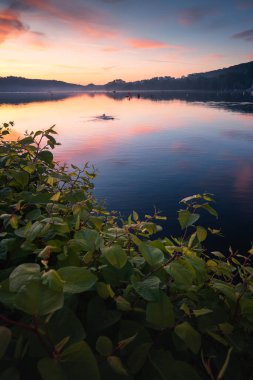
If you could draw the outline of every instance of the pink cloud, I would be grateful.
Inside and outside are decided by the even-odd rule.
[[[96,8],[92,8],[82,4],[73,6],[71,3],[66,0],[62,0],[60,5],[58,6],[54,4],[49,0],[23,0],[23,3],[27,6],[27,10],[31,12],[37,12],[40,18],[54,17],[54,21],[63,21],[69,24],[72,28],[77,30],[81,33],[95,39],[113,38],[118,34],[110,27],[110,14],[103,12]]]
[[[253,7],[253,0],[239,0],[237,1],[240,8],[243,9],[248,9]]]
[[[165,43],[164,42],[150,39],[146,39],[130,38],[132,39],[127,39],[125,42],[127,46],[138,49],[150,49],[169,48],[178,48],[178,46],[176,45],[172,45]]]
[[[103,48],[102,51],[107,52],[117,52],[121,49],[120,48],[112,47],[106,47],[108,48]]]
[[[224,55],[217,53],[213,53],[209,54],[204,57],[203,58],[210,61],[210,60],[213,61],[219,60],[225,57],[224,56]]]
[[[7,38],[12,37],[17,37],[22,34],[27,32],[28,31],[28,27],[22,23],[22,22],[19,18],[17,13],[14,11],[8,9],[0,13],[0,43],[4,42]]]
[[[246,59],[253,60],[253,53],[249,53],[251,54],[247,54],[246,57],[245,55]]]

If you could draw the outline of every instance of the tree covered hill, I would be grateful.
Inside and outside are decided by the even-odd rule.
[[[246,63],[203,73],[195,73],[180,78],[176,78],[169,76],[159,77],[131,82],[126,82],[121,79],[117,79],[102,85],[89,84],[85,86],[83,85],[72,84],[60,81],[35,79],[29,79],[18,77],[0,77],[0,92],[67,92],[90,91],[144,91],[185,90],[218,91],[248,91],[252,90],[253,82],[253,61]]]

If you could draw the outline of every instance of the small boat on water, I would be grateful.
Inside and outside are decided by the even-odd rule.
[[[96,116],[96,119],[103,120],[112,120],[116,119],[112,116],[104,114],[98,116]]]

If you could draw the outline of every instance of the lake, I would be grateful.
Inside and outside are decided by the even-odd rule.
[[[105,199],[107,208],[121,211],[126,216],[134,209],[140,214],[151,213],[155,207],[169,217],[168,222],[164,224],[164,234],[168,236],[178,232],[176,220],[176,211],[181,207],[177,204],[183,197],[197,193],[209,192],[214,194],[219,217],[218,221],[205,218],[203,222],[212,226],[221,227],[226,239],[217,238],[215,248],[227,247],[230,242],[234,249],[250,248],[250,243],[253,239],[253,99],[241,99],[211,95],[179,93],[175,94],[156,93],[152,94],[146,93],[129,97],[125,94],[88,94],[0,94],[0,122],[14,121],[17,135],[23,134],[25,130],[30,131],[48,127],[55,123],[62,145],[56,149],[56,159],[81,166],[87,160],[98,169],[98,175],[95,181],[95,195],[101,200]],[[114,116],[115,120],[97,120],[95,116],[103,114]]]

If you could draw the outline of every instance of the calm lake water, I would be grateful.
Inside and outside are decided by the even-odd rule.
[[[217,240],[216,250],[219,246],[228,246],[229,241],[234,248],[249,248],[253,237],[253,101],[223,100],[209,97],[156,94],[142,94],[128,99],[125,94],[115,94],[43,95],[18,94],[14,97],[2,94],[0,98],[0,122],[15,121],[15,130],[17,134],[23,134],[25,130],[35,130],[48,127],[55,123],[61,145],[56,151],[56,159],[79,165],[89,160],[98,170],[98,175],[95,181],[95,195],[101,199],[105,199],[107,208],[121,211],[126,217],[133,208],[141,214],[152,213],[154,206],[170,218],[164,225],[164,235],[177,234],[176,212],[179,208],[178,201],[186,196],[207,191],[215,195],[219,217],[218,221],[206,218],[203,223],[221,227],[226,238]],[[96,120],[95,116],[103,114],[114,116],[114,120]]]

